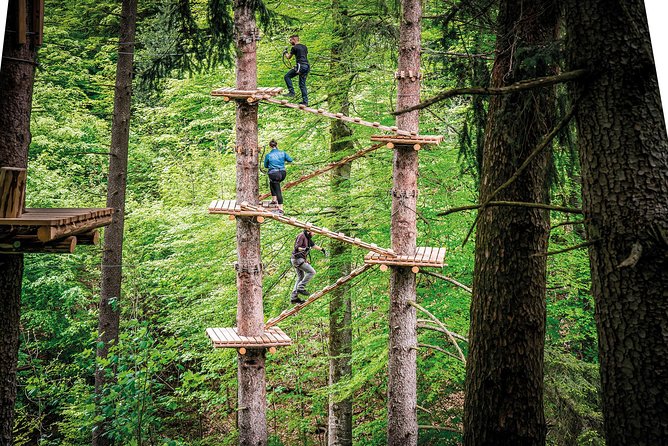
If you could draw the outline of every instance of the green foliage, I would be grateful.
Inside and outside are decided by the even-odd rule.
[[[18,444],[89,445],[95,420],[93,378],[95,366],[117,371],[117,381],[103,398],[103,413],[113,421],[109,434],[124,445],[145,444],[209,446],[236,444],[236,352],[212,350],[205,336],[205,327],[236,325],[235,224],[206,213],[210,200],[233,198],[235,193],[234,107],[208,95],[213,88],[233,85],[234,73],[228,66],[183,59],[183,69],[208,69],[179,79],[166,78],[158,91],[143,91],[135,103],[132,121],[124,254],[121,339],[106,362],[95,364],[100,249],[81,246],[70,256],[27,255],[23,297],[16,434]],[[47,5],[46,37],[35,87],[27,206],[104,206],[115,62],[116,4],[88,2]],[[386,444],[388,274],[374,270],[358,278],[353,285],[353,377],[334,386],[328,386],[328,305],[325,297],[280,325],[295,343],[267,358],[268,426],[272,445],[321,444],[329,399],[354,398],[354,441],[367,445]],[[596,347],[586,254],[576,251],[549,258],[548,340],[548,353],[547,401],[553,445],[576,434],[582,444],[597,444]],[[472,283],[473,243],[460,247],[474,217],[474,212],[437,216],[442,210],[476,201],[475,153],[484,104],[458,98],[421,114],[421,133],[447,135],[443,145],[420,153],[418,244],[448,248],[446,274],[466,284]],[[344,62],[343,76],[351,75],[351,114],[391,125],[396,93],[393,74],[396,69],[397,2],[341,2],[350,15],[354,44]],[[308,81],[313,103],[326,109],[326,95],[342,77],[328,78],[330,47],[339,38],[332,35],[329,3],[318,0],[309,4],[268,1],[262,18],[280,17],[269,24],[258,47],[258,83],[267,86],[281,86],[284,70],[280,56],[287,34],[298,31],[309,48],[314,70]],[[193,42],[175,40],[181,31],[191,31],[223,61],[228,45],[204,38],[214,25],[206,10],[218,10],[221,34],[230,39],[227,2],[192,2],[186,22],[173,21],[184,1],[141,4],[137,59],[140,72],[156,57],[172,50],[195,58]],[[352,164],[350,210],[352,235],[385,246],[389,245],[392,151],[382,149]],[[262,104],[259,117],[261,147],[273,138],[297,160],[289,169],[288,182],[330,162],[328,122],[318,117]],[[424,96],[445,88],[470,84],[473,65],[460,58],[438,58],[432,51],[487,53],[493,46],[493,36],[447,22],[424,21]],[[464,373],[462,363],[432,348],[418,349],[420,424],[460,427]],[[268,221],[262,227],[265,315],[272,316],[287,308],[294,274],[288,262],[296,229]],[[470,295],[446,282],[420,274],[418,301],[454,332],[467,336]],[[328,204],[333,202],[327,174],[285,192],[287,213],[332,228]],[[564,179],[554,190],[554,201],[572,205],[579,191],[570,159],[558,158],[556,167]],[[556,228],[550,241],[553,250],[581,242],[577,225]],[[420,431],[420,444],[456,444],[460,436],[443,430]],[[329,260],[314,252],[314,290],[327,285]],[[449,340],[440,333],[421,328],[419,342],[455,352]],[[367,146],[372,130],[355,127],[351,138],[357,150]],[[154,69],[156,75],[175,75],[176,60]],[[443,14],[441,3],[427,1],[426,14]],[[464,135],[470,152],[462,160],[457,153]],[[474,73],[484,78],[489,62],[483,60]],[[358,265],[365,252],[353,247],[351,256]],[[481,12],[463,6],[464,20]],[[578,429],[571,428],[575,412],[584,420]],[[268,190],[261,175],[261,191]]]

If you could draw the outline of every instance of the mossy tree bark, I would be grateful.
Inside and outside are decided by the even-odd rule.
[[[351,364],[352,344],[351,310],[350,287],[348,283],[332,291],[329,307],[330,316],[329,327],[329,384],[333,385],[351,377],[352,370]],[[328,95],[329,107],[331,111],[349,115],[349,93],[352,81],[352,75],[345,61],[349,61],[351,44],[348,31],[350,26],[347,9],[337,0],[332,0],[332,6],[334,42],[330,51],[331,57],[330,70],[333,86]],[[352,398],[339,400],[336,395],[330,395],[328,415],[328,446],[352,446]],[[334,226],[336,232],[350,233],[350,181],[351,163],[336,167],[332,172],[331,186],[335,219]],[[329,274],[331,283],[351,272],[351,245],[333,239],[330,244],[331,256]],[[343,121],[333,120],[330,128],[331,138],[330,153],[334,156],[344,153],[349,154],[354,148],[352,141],[346,139],[352,135],[352,131]]]
[[[118,342],[120,322],[120,307],[122,276],[122,260],[125,202],[127,179],[128,149],[132,99],[133,62],[137,7],[137,0],[123,0],[122,5],[114,99],[107,197],[107,206],[115,210],[111,224],[105,229],[104,238],[98,325],[98,339],[97,358],[103,360],[108,357],[110,348]],[[115,381],[115,370],[103,367],[98,364],[95,371],[95,391],[99,414],[101,406],[105,404],[104,399],[108,384]],[[110,420],[103,418],[93,429],[93,446],[106,446],[114,443],[107,433],[110,427]]]
[[[474,279],[464,413],[464,445],[544,445],[546,429],[543,407],[543,356],[546,310],[545,304],[546,256],[549,227],[549,212],[539,209],[504,207],[492,207],[480,210],[476,241]],[[480,189],[480,201],[484,202],[496,188],[508,180],[553,126],[555,105],[554,89],[546,88],[493,97],[490,101],[485,141]],[[491,87],[500,87],[525,79],[552,74],[555,70],[547,61],[550,54],[542,54],[555,39],[558,11],[552,0],[508,0],[500,3],[496,50],[497,54],[492,73]],[[515,181],[494,199],[501,200],[544,203],[548,201],[547,175],[551,150],[544,150]]]
[[[573,84],[570,90],[573,101],[578,101],[577,124],[582,183],[583,208],[588,239],[595,242],[589,250],[599,343],[599,353],[606,445],[668,445],[668,238],[668,142],[643,1],[609,2],[598,0],[564,2],[568,66],[588,69],[593,73],[588,82]]]
[[[416,362],[417,334],[416,310],[408,303],[416,300],[416,277],[409,267],[392,267],[390,278],[390,309],[389,320],[390,326],[388,367],[389,371],[388,390],[388,444],[392,446],[405,446],[416,445],[418,436],[417,411],[417,366]],[[399,255],[414,255],[417,237],[416,214],[418,162],[418,152],[411,146],[398,145],[394,148],[391,227],[392,250]],[[420,80],[417,74],[420,70],[421,28],[422,5],[420,0],[402,0],[402,6],[400,26],[398,71],[414,72],[415,78],[405,77],[397,80],[397,111],[419,103]],[[419,111],[414,111],[397,116],[397,126],[403,130],[418,131]]]
[[[260,227],[251,217],[237,217],[237,245],[238,257],[237,286],[238,290],[237,325],[239,334],[245,336],[257,336],[263,334],[264,320],[262,294],[262,267],[260,251]],[[265,350],[248,348],[245,355],[238,354],[238,416],[239,444],[250,446],[267,445],[266,408]],[[259,195],[258,164],[258,105],[240,101],[237,106],[236,121],[236,143],[237,201],[242,202],[256,203]],[[254,4],[254,0],[236,0],[234,4],[234,22],[237,51],[236,72],[236,88],[243,90],[254,90],[257,86],[257,66],[256,53],[258,30],[256,26]]]
[[[0,73],[0,166],[23,168],[27,168],[28,150],[31,141],[30,126],[33,87],[35,73],[36,47],[32,38],[28,38],[26,43],[18,43],[17,37],[19,1],[23,3],[23,7],[27,12],[24,18],[27,29],[32,29],[30,5],[26,0],[13,0],[9,2],[6,29],[16,31],[5,35],[2,66]],[[17,367],[19,343],[20,299],[24,263],[22,254],[0,254],[0,444],[13,445],[14,408],[17,391]]]

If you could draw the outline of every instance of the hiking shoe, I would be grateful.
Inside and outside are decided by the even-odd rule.
[[[290,302],[292,303],[290,304],[301,304],[305,303],[305,301],[298,297],[293,297],[295,298],[291,298]]]
[[[305,102],[303,101],[298,104],[301,105],[308,106],[308,102]]]
[[[299,289],[298,291],[297,289],[297,293],[307,296],[311,295],[310,294],[307,290],[303,289]]]
[[[294,92],[288,92],[284,94],[283,93],[282,97],[288,97],[288,98],[296,96]]]
[[[268,204],[273,205],[278,205],[278,202],[273,200]]]

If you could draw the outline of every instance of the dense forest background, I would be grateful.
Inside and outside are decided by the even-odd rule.
[[[189,46],[173,44],[180,24],[169,21],[179,1],[140,2],[136,63],[137,71],[130,141],[121,338],[108,360],[117,366],[118,380],[104,400],[103,411],[119,444],[214,445],[235,443],[236,395],[236,351],[211,349],[204,329],[236,324],[235,225],[223,217],[206,213],[211,199],[233,199],[235,194],[234,107],[210,96],[211,89],[234,85],[234,66],[192,66],[198,74],[161,71],[162,79],[148,79],[158,60],[188,54]],[[119,6],[109,2],[46,1],[44,45],[39,51],[32,117],[27,207],[104,207],[105,201]],[[23,290],[15,444],[88,445],[95,420],[94,379],[101,249],[81,247],[72,256],[27,255]],[[380,445],[386,441],[386,394],[388,274],[376,270],[359,278],[353,288],[353,379],[333,388],[327,386],[327,304],[325,298],[280,325],[295,343],[270,356],[267,362],[268,424],[271,444],[325,444],[328,394],[354,397],[354,437],[359,444]],[[595,327],[586,250],[574,250],[548,257],[545,401],[549,444],[603,444]],[[447,246],[445,275],[465,284],[472,283],[473,242],[462,245],[476,214],[467,212],[438,215],[449,208],[476,203],[485,99],[458,96],[421,113],[421,133],[446,135],[443,144],[420,153],[418,246]],[[423,97],[447,88],[484,84],[488,80],[494,49],[494,8],[471,5],[444,11],[442,2],[426,1],[423,28]],[[398,14],[395,3],[349,4],[354,44],[343,63],[353,76],[350,114],[393,126]],[[342,80],[329,73],[330,49],[335,40],[328,1],[316,0],[307,4],[267,1],[272,18],[258,47],[258,86],[283,86],[284,65],[281,56],[289,35],[297,31],[309,49],[312,71],[309,80],[311,106],[327,108],[327,93]],[[421,444],[456,444],[460,438],[465,365],[441,350],[452,351],[446,336],[432,330],[420,330],[418,361],[418,396]],[[382,246],[389,246],[392,151],[382,149],[352,164],[350,212],[354,235]],[[272,138],[297,161],[289,167],[288,181],[331,162],[329,120],[264,104],[260,108],[260,143],[264,149]],[[262,226],[265,316],[271,317],[288,307],[293,275],[289,260],[296,229],[269,222]],[[466,337],[471,296],[461,287],[428,275],[418,275],[418,302],[453,331]],[[550,198],[554,205],[580,208],[579,171],[570,128],[555,141]],[[328,176],[322,176],[286,192],[286,213],[327,227],[333,218]],[[553,212],[549,251],[557,251],[583,242],[583,232],[572,216]],[[326,286],[329,259],[315,252],[312,257],[318,273],[311,288]],[[351,138],[357,150],[370,145],[371,129],[355,127]],[[205,2],[195,2],[195,23],[206,23]],[[365,252],[354,249],[352,263],[359,265]],[[559,42],[550,50],[558,57]],[[261,190],[269,191],[264,177]]]

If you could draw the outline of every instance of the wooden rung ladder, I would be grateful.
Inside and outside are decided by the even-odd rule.
[[[310,113],[355,124],[392,132],[398,135],[411,136],[417,135],[417,132],[411,132],[404,130],[402,130],[395,126],[385,126],[377,122],[371,122],[363,120],[360,118],[347,116],[341,113],[332,113],[323,109],[316,109],[300,104],[295,104],[288,101],[275,99],[269,95],[260,95],[255,96],[258,100],[262,100],[288,108],[300,110]]]
[[[238,205],[242,211],[252,211],[262,216],[271,218],[282,223],[309,230],[310,231],[337,240],[364,248],[387,257],[395,257],[394,252],[390,249],[378,247],[376,244],[364,242],[358,238],[349,237],[342,233],[338,233],[325,228],[319,227],[307,222],[300,221],[293,217],[288,217],[273,213],[268,213],[258,206],[251,205],[247,202],[243,202]]]
[[[383,147],[384,147],[384,144],[376,144],[359,151],[340,160],[329,164],[321,168],[299,178],[282,186],[282,190],[284,191],[331,170],[337,167],[351,162],[354,160],[364,156],[371,152]],[[259,197],[260,200],[267,198],[272,194],[266,192]]]
[[[266,330],[274,326],[283,320],[295,314],[321,297],[348,282],[374,266],[370,264],[365,264],[352,271],[346,276],[341,277],[334,283],[310,295],[304,303],[295,306],[289,309],[284,311],[278,316],[269,320],[265,325],[265,330]]]

